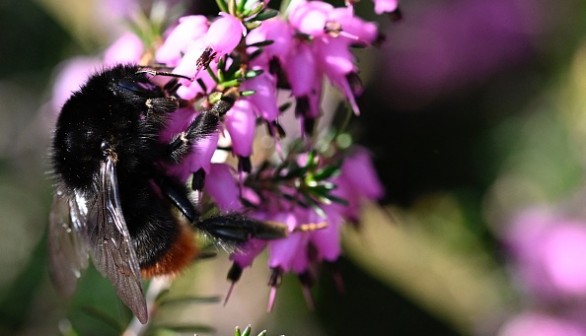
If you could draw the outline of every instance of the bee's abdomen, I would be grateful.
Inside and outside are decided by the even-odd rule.
[[[136,252],[143,277],[149,277],[168,274],[175,274],[189,264],[197,255],[194,237],[191,230],[178,222],[171,210],[169,203],[162,200],[150,187],[148,183],[136,183],[128,188],[123,181],[120,186],[122,207],[124,215]]]

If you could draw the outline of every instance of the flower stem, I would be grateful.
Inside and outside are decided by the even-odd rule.
[[[216,0],[216,2],[219,8],[222,12],[228,13],[228,8],[226,2],[223,0]]]

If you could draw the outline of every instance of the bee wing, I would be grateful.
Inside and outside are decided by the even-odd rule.
[[[80,276],[82,271],[88,266],[88,254],[89,256],[87,229],[87,212],[86,201],[81,194],[77,194],[73,192],[66,192],[62,186],[58,186],[54,196],[50,217],[48,239],[50,270],[50,274],[58,290],[63,294],[68,296],[74,293],[77,280]]]
[[[120,205],[114,158],[110,156],[101,162],[100,171],[97,182],[96,198],[89,210],[88,217],[89,228],[90,250],[95,267],[115,286],[118,296],[132,311],[143,324],[147,322],[147,312],[146,303],[141,283],[140,267],[138,261]]]

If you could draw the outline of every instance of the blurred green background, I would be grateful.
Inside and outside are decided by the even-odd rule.
[[[315,312],[306,307],[297,278],[286,275],[273,313],[265,314],[268,272],[260,259],[243,276],[226,308],[219,304],[176,304],[161,310],[153,322],[159,326],[212,327],[218,335],[229,335],[235,326],[253,324],[254,330],[268,329],[270,335],[493,335],[507,316],[520,309],[522,302],[514,280],[508,274],[507,257],[500,242],[505,218],[528,205],[562,200],[583,189],[586,127],[586,1],[562,0],[554,3],[537,0],[415,0],[402,2],[403,20],[395,24],[383,17],[374,18],[371,2],[365,0],[356,5],[363,16],[378,21],[387,39],[379,49],[358,52],[366,91],[360,100],[362,115],[353,122],[354,139],[371,149],[387,194],[381,205],[367,206],[361,232],[347,231],[344,238],[345,252],[341,262],[346,291],[338,294],[327,268],[313,290],[316,300]],[[48,278],[44,236],[52,196],[46,156],[54,116],[47,105],[56,65],[69,57],[100,52],[110,41],[91,1],[27,0],[0,0],[0,233],[0,335],[59,335],[75,331],[83,335],[114,335],[124,328],[130,315],[117,300],[110,285],[91,269],[84,277],[75,297],[69,303],[56,295]],[[224,254],[215,259],[199,262],[178,279],[171,291],[209,298],[224,294],[229,286],[224,276],[230,264]],[[213,1],[206,2],[213,14]]]

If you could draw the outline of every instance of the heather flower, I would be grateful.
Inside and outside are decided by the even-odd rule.
[[[541,210],[530,210],[519,215],[512,221],[506,240],[515,262],[515,267],[520,279],[535,297],[548,301],[555,301],[573,297],[582,297],[586,292],[586,260],[577,256],[586,255],[586,222],[567,216],[548,212]]]
[[[336,38],[340,37],[347,42],[368,45],[375,41],[377,35],[376,26],[357,17],[356,17],[352,6],[342,7],[336,8],[327,3],[319,1],[299,1],[295,7],[291,11],[288,18],[290,24],[300,33],[307,35],[313,39],[326,38]]]
[[[187,51],[188,47],[197,40],[201,38],[207,33],[209,25],[207,18],[201,15],[192,15],[180,18],[178,24],[167,36],[164,43],[157,49],[156,56],[157,61],[168,66],[175,67],[181,59],[183,54]]]
[[[256,123],[256,117],[250,102],[243,99],[236,102],[235,104],[226,115],[224,122],[226,129],[230,135],[232,142],[232,149],[234,154],[244,157],[249,157],[252,153],[252,147],[255,133]]]
[[[109,66],[122,63],[139,63],[145,51],[143,43],[137,35],[133,33],[127,32],[121,36],[105,51],[103,63]]]
[[[193,79],[192,81],[181,81],[185,85],[195,84],[193,83],[199,78],[194,76],[201,74],[205,74],[205,72],[199,72],[202,68],[201,64],[196,61],[202,56],[206,47],[205,40],[203,37],[192,41],[187,47],[182,58],[178,61],[176,66],[173,72]]]
[[[354,112],[358,115],[359,109],[354,97],[361,93],[360,82],[356,80],[357,76],[357,69],[353,55],[349,51],[350,46],[354,44],[369,45],[375,41],[377,34],[374,24],[365,22],[355,16],[352,7],[336,8],[329,4],[317,1],[299,1],[291,11],[288,18],[291,25],[297,31],[308,36],[308,40],[301,43],[307,43],[311,46],[310,50],[315,60],[316,68],[307,67],[309,73],[317,72],[317,76],[325,75],[332,83],[341,90],[348,100]],[[301,79],[290,79],[292,85]]]
[[[395,12],[398,8],[398,0],[374,0],[375,6],[375,13],[381,15],[379,14]]]
[[[267,41],[271,41],[273,43],[263,48],[263,51],[257,59],[253,61],[255,65],[268,66],[269,61],[275,58],[277,58],[282,64],[291,51],[294,40],[294,31],[292,26],[285,20],[279,17],[274,17],[274,18],[264,21],[258,28],[251,31],[247,34],[246,39],[247,45],[253,45],[257,43],[261,43]],[[252,48],[251,52],[259,49],[257,48]]]
[[[216,57],[220,57],[233,51],[240,42],[245,33],[246,29],[240,20],[233,16],[225,13],[220,13],[221,16],[211,24],[205,38],[207,47],[211,48]]]
[[[77,57],[68,60],[62,63],[54,81],[52,92],[51,108],[53,113],[58,113],[64,104],[74,91],[78,90],[88,77],[102,66],[99,59],[94,57]]]
[[[250,108],[255,110],[256,115],[269,122],[277,120],[279,113],[279,109],[277,99],[276,79],[270,73],[266,72],[254,78],[247,81],[243,84],[243,89],[254,91],[254,94],[244,99],[250,102]]]
[[[524,336],[528,335],[537,336],[581,336],[586,334],[586,325],[564,317],[560,317],[538,312],[526,312],[515,317],[502,326],[497,336]]]
[[[356,147],[351,155],[344,161],[340,175],[336,177],[335,182],[338,187],[335,195],[342,198],[347,202],[339,211],[343,216],[347,220],[358,222],[362,205],[365,200],[380,200],[384,195],[384,190],[371,161],[371,156],[365,148]]]
[[[214,199],[221,211],[226,212],[242,211],[242,205],[240,201],[240,190],[236,181],[233,177],[231,171],[231,167],[225,164],[212,164],[209,169],[209,173],[205,178],[214,182],[205,184],[204,191]]]
[[[311,265],[323,262],[334,263],[341,255],[340,238],[343,223],[347,221],[356,221],[364,201],[382,197],[382,187],[369,161],[369,153],[362,149],[358,149],[347,156],[339,169],[335,160],[326,165],[319,163],[332,161],[316,153],[299,153],[286,162],[295,162],[283,171],[264,170],[253,172],[245,184],[249,188],[256,192],[247,194],[262,199],[260,203],[253,199],[246,201],[250,204],[258,204],[252,214],[254,218],[285,224],[291,233],[288,238],[266,243],[269,256],[269,266],[273,271],[269,309],[273,306],[282,273],[291,272],[298,274],[305,288],[312,285]],[[249,266],[251,262],[238,262],[242,259],[249,261],[252,254],[260,253],[260,248],[252,252],[244,249],[232,256],[235,263],[233,268],[241,271],[231,273],[240,275],[242,268]],[[265,190],[260,187],[275,177],[286,182],[278,190]],[[312,301],[306,288],[305,294],[310,306]],[[294,172],[307,170],[307,175],[298,175]],[[234,283],[238,277],[230,278]],[[284,193],[289,197],[283,198]],[[314,176],[313,180],[307,176]]]
[[[212,92],[216,85],[215,79],[206,71],[199,71],[196,64],[190,56],[200,55],[197,51],[195,53],[187,52],[178,66],[174,69],[173,73],[174,73],[192,78],[191,81],[182,80],[183,84],[178,88],[177,92],[178,96],[186,100],[192,100],[203,95],[206,95]],[[217,66],[212,63],[209,67],[212,72],[217,71]],[[194,49],[200,50],[196,46]]]

